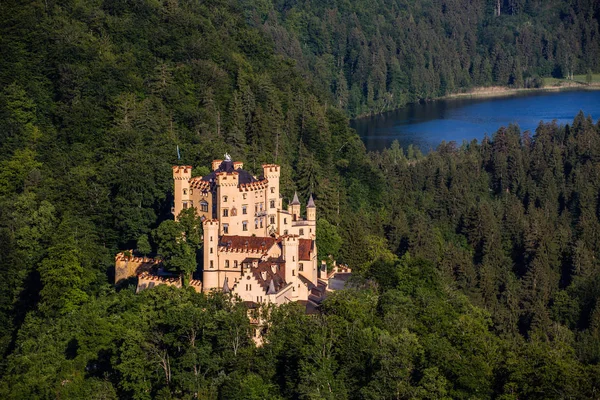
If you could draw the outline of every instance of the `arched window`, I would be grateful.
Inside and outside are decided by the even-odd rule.
[[[233,216],[237,216],[237,210],[235,207],[231,209],[231,215]]]

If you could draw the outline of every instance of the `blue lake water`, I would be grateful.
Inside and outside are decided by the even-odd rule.
[[[371,117],[363,118],[351,121],[351,125],[363,140],[368,150],[380,150],[390,145],[394,140],[398,140],[404,149],[410,144],[418,146],[424,152],[434,149],[443,141],[455,141],[460,145],[464,140],[481,139],[486,135],[490,136],[501,127],[516,123],[522,131],[529,130],[533,133],[541,121],[548,122],[555,120],[560,124],[570,124],[581,109],[586,116],[591,115],[595,122],[600,118],[600,91],[580,91],[574,90],[557,92],[533,92],[507,97],[488,99],[456,99],[442,100],[421,104],[413,104],[401,109]]]

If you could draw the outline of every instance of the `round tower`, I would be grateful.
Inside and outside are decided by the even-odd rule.
[[[203,253],[204,251],[203,282],[202,288],[204,292],[209,292],[210,290],[219,288],[218,269],[219,269],[218,262],[218,249],[219,235],[218,237],[219,224],[217,220],[204,220],[204,227],[203,240],[204,246]]]

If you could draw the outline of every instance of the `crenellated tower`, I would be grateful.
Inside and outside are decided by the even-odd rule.
[[[191,198],[190,186],[190,182],[192,171],[192,166],[173,166],[174,192],[174,205],[172,211],[176,219],[183,209],[189,208],[194,206],[193,201]]]

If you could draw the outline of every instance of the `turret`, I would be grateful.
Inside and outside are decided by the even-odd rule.
[[[307,220],[310,221],[315,221],[316,219],[316,207],[311,193],[309,200],[306,207],[307,216]]]
[[[293,216],[293,220],[295,221],[299,220],[300,216],[300,211],[301,205],[298,198],[297,192],[295,192],[294,197],[292,201],[289,205],[289,211],[292,215]]]
[[[189,182],[192,172],[192,166],[173,166],[174,192],[174,205],[172,211],[176,219],[182,210],[193,206],[191,199],[190,186]]]
[[[212,289],[219,288],[218,269],[219,269],[218,262],[218,246],[219,238],[218,234],[219,224],[217,220],[204,220],[204,231],[203,235],[204,251],[203,284],[203,291],[208,292]]]

